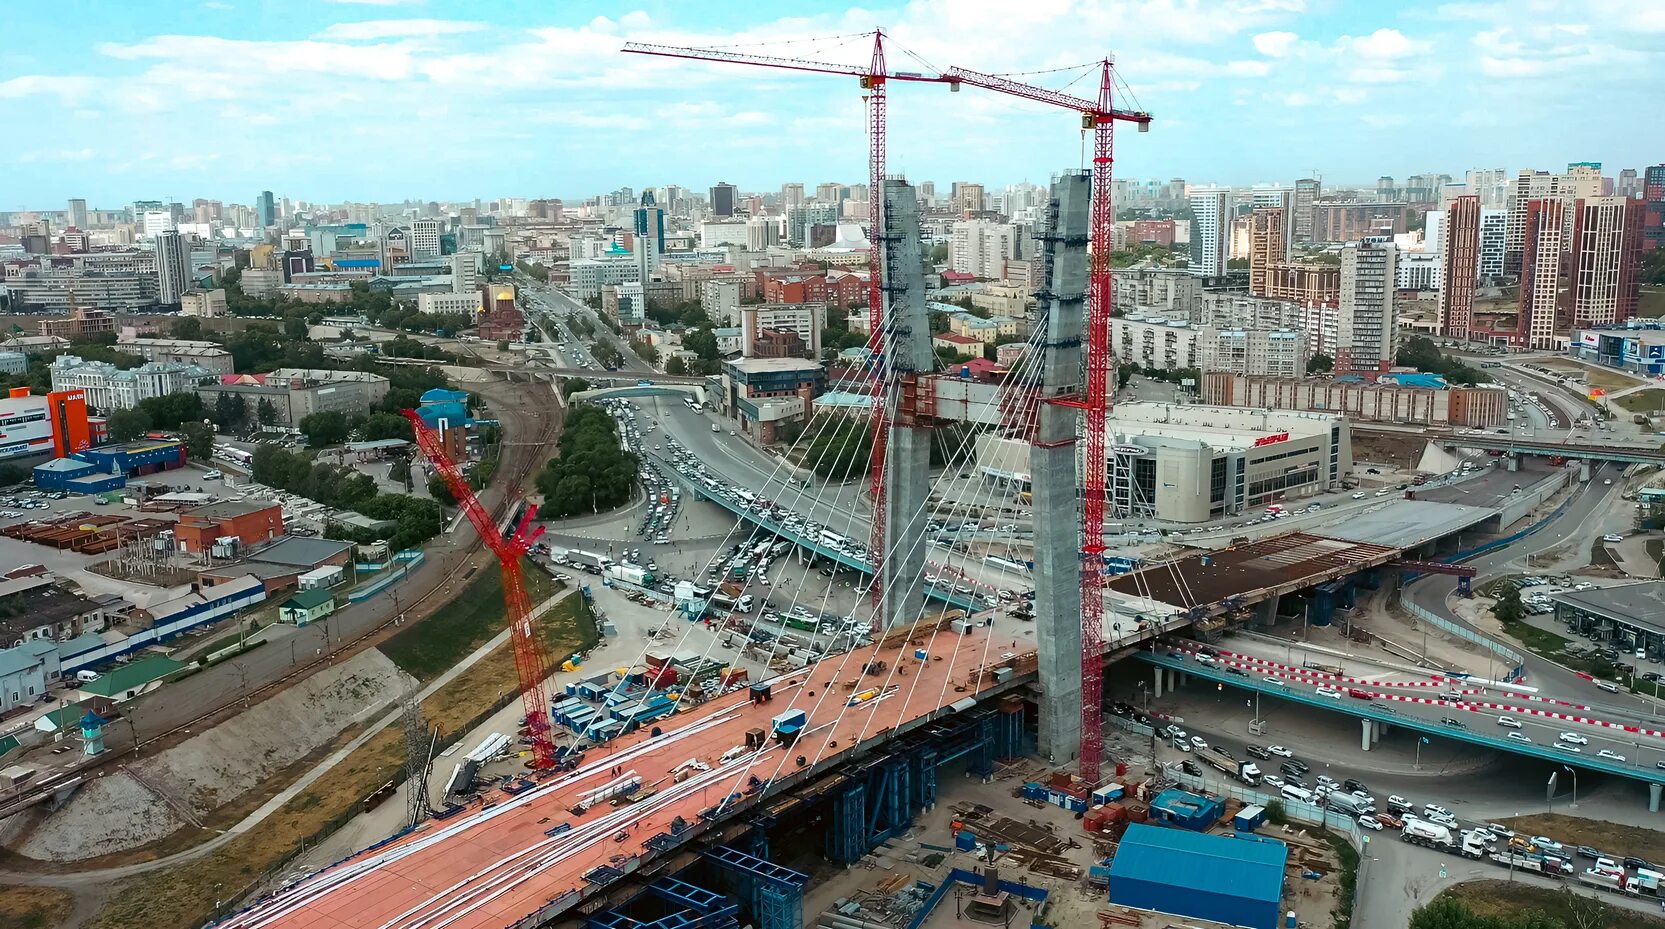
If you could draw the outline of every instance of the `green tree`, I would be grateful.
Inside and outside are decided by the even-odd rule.
[[[591,389],[591,386],[587,379],[579,377],[562,378],[562,390],[563,396],[570,396],[575,393],[585,391]]]
[[[684,335],[683,346],[686,350],[695,352],[701,360],[714,362],[720,359],[719,349],[714,329],[706,326],[692,331]]]
[[[427,487],[429,496],[444,506],[455,506],[457,501],[449,485],[441,475],[435,474],[429,478]]]
[[[510,340],[499,340],[496,345],[497,349],[500,351],[508,351],[510,347]]]
[[[805,457],[819,477],[835,480],[845,480],[865,472],[869,466],[871,455],[871,431],[863,418],[850,418],[828,428],[821,429],[811,442]]]
[[[410,459],[401,457],[393,460],[390,465],[388,475],[389,479],[396,482],[406,484],[407,492],[411,489],[412,477],[412,471]]]
[[[360,428],[366,441],[377,441],[391,439],[401,439],[414,442],[414,429],[410,421],[401,415],[389,412],[375,412],[366,418]]]
[[[148,415],[152,428],[163,429],[177,429],[187,422],[199,421],[204,418],[205,412],[200,396],[193,392],[181,392],[145,399],[138,404],[138,408]]]
[[[928,260],[932,265],[942,264],[948,261],[949,257],[949,245],[946,243],[937,243],[929,246],[928,256]]]
[[[1306,368],[1306,374],[1313,375],[1333,372],[1334,360],[1331,356],[1324,354],[1315,354],[1309,358]]]
[[[687,374],[687,368],[686,364],[681,356],[673,356],[666,362],[665,369],[666,374],[674,376],[682,376]]]
[[[177,339],[192,340],[199,340],[203,338],[203,325],[199,318],[182,316],[175,319],[171,328],[172,336]]]
[[[262,397],[257,404],[257,420],[259,424],[264,426],[273,425],[278,421],[278,414],[275,406],[269,398]]]
[[[346,415],[339,411],[324,411],[308,415],[299,423],[299,428],[306,437],[309,447],[317,449],[340,444],[346,441],[351,430],[351,424]]]
[[[113,411],[107,419],[107,430],[112,442],[126,442],[134,440],[151,428],[150,420],[147,414],[139,409]]]
[[[200,421],[192,421],[184,424],[181,430],[186,442],[186,453],[188,458],[197,461],[209,461],[212,455],[215,432],[212,426]]]
[[[230,432],[238,430],[248,421],[248,408],[245,395],[221,391],[216,397],[212,418],[224,430]]]
[[[1518,588],[1511,584],[1505,585],[1492,609],[1492,613],[1498,620],[1506,625],[1520,622],[1524,616],[1524,610],[1520,593]]]
[[[610,414],[593,404],[577,403],[569,410],[559,443],[559,454],[538,474],[535,484],[544,498],[543,512],[558,517],[611,509],[628,501],[635,486],[638,464],[636,456],[619,447],[616,423]]]

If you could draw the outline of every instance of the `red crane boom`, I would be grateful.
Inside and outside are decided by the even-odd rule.
[[[532,610],[520,563],[543,528],[529,529],[537,509],[532,503],[507,537],[477,498],[457,463],[446,453],[439,435],[413,410],[403,410],[403,415],[413,424],[417,446],[447,483],[461,508],[481,538],[497,555],[503,580],[505,606],[512,640],[528,735],[533,751],[533,768],[543,771],[556,764],[549,705],[543,683],[550,670],[532,622]]]
[[[1097,101],[958,67],[949,68],[943,75],[947,80],[1081,112],[1082,128],[1094,131],[1090,211],[1090,245],[1087,332],[1087,381],[1084,399],[1076,402],[1084,411],[1087,445],[1084,457],[1081,565],[1082,615],[1082,738],[1079,761],[1080,776],[1089,783],[1099,783],[1102,758],[1104,519],[1106,441],[1105,436],[1112,363],[1109,336],[1112,294],[1110,259],[1114,219],[1112,204],[1113,129],[1115,121],[1129,121],[1147,132],[1151,117],[1147,112],[1116,109],[1113,105],[1114,64],[1108,57],[1101,62],[1101,81]]]
[[[869,232],[870,250],[868,296],[870,334],[868,346],[873,365],[870,482],[872,514],[869,550],[882,559],[886,534],[884,511],[885,496],[886,428],[891,412],[885,407],[884,379],[878,375],[884,365],[888,313],[883,298],[881,251],[883,189],[886,161],[887,109],[886,85],[891,81],[956,84],[944,75],[890,71],[886,63],[883,30],[874,30],[871,59],[867,66],[743,53],[720,49],[627,43],[622,50],[629,53],[857,77],[867,97],[869,125]],[[882,595],[881,575],[876,574],[870,592],[876,604]],[[875,625],[883,621],[875,614]]]

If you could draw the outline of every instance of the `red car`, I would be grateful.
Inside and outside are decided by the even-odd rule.
[[[1350,688],[1347,692],[1348,696],[1357,699],[1365,700],[1369,701],[1374,699],[1374,695],[1370,692],[1357,688]]]

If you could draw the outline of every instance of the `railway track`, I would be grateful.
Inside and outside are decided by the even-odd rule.
[[[124,750],[108,752],[58,772],[52,782],[25,794],[0,799],[0,821],[48,799],[71,782],[81,783],[93,772],[150,748],[159,748],[169,740],[205,725],[224,721],[239,704],[247,706],[313,673],[320,666],[373,645],[376,637],[394,627],[405,613],[424,607],[445,590],[445,584],[437,582],[398,613],[372,627],[255,688],[190,719],[132,743]],[[514,462],[503,461],[505,482],[490,508],[494,520],[505,519],[543,457],[538,452],[555,439],[560,422],[557,406],[533,404],[528,408],[508,404],[506,408],[514,411],[509,417],[522,425],[530,419],[536,438],[534,443],[514,443]],[[476,534],[463,553],[464,564],[486,548]],[[504,458],[509,456],[510,443],[504,443]]]

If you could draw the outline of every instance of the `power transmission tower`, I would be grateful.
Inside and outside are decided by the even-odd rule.
[[[402,718],[406,747],[405,761],[407,809],[405,823],[407,827],[416,825],[429,811],[427,795],[430,766],[430,733],[423,715],[417,692],[413,689],[405,698],[402,705]]]

